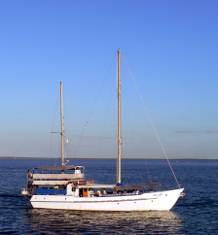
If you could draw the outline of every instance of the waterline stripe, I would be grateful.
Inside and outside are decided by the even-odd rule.
[[[53,203],[98,203],[113,202],[122,202],[131,201],[135,201],[150,200],[154,200],[158,198],[147,198],[149,199],[143,198],[145,199],[133,199],[117,200],[101,201],[30,201],[33,202],[44,202],[48,203],[46,202]]]

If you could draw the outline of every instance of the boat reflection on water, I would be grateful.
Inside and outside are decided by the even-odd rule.
[[[29,221],[28,222],[31,227],[31,234],[88,234],[101,234],[105,233],[116,234],[133,234],[137,233],[150,234],[182,234],[182,223],[180,217],[176,213],[172,212],[126,212],[87,212],[65,211],[50,210],[40,209],[34,209],[29,211]]]

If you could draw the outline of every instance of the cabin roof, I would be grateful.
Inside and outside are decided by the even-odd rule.
[[[81,170],[85,168],[82,166],[68,165],[66,166],[43,166],[32,168],[35,170],[42,170],[55,171],[59,171],[70,170],[74,170],[81,169]]]
[[[116,186],[112,184],[87,184],[85,185],[79,185],[78,188],[94,188],[92,189],[97,188],[105,188],[103,189],[109,188],[113,188]]]
[[[142,190],[146,187],[145,186],[144,184],[131,184],[127,185],[118,185],[120,186],[116,185],[114,189],[117,191],[123,191],[128,190],[126,191],[131,190]]]

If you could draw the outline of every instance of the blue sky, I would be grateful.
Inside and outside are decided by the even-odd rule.
[[[144,157],[148,158],[163,157],[151,127],[150,120],[155,123],[162,141],[170,158],[218,158],[218,137],[218,26],[218,1],[161,1],[121,1],[55,1],[51,1],[0,1],[0,98],[1,115],[0,156],[15,156],[54,157],[58,155],[58,136],[51,135],[49,131],[58,129],[58,110],[59,80],[63,80],[64,86],[66,132],[70,141],[66,148],[67,156],[76,157],[115,157],[116,107],[116,50],[121,47],[122,55],[123,102],[123,121],[124,149],[126,157]]]

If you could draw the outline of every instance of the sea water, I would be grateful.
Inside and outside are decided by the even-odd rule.
[[[180,183],[185,189],[185,197],[180,199],[175,206],[170,212],[87,212],[63,211],[39,209],[32,209],[28,201],[24,197],[20,196],[20,189],[25,186],[26,178],[26,170],[33,167],[45,165],[53,165],[58,164],[58,159],[0,159],[0,234],[51,234],[49,235],[58,234],[146,234],[218,234],[218,160],[172,160],[171,162]],[[124,183],[144,183],[152,181],[161,182],[161,189],[169,189],[177,186],[166,161],[164,160],[123,160],[122,169],[123,174],[122,176]],[[113,183],[115,180],[115,159],[107,159],[103,160],[95,159],[73,159],[69,162],[72,164],[84,165],[86,168],[86,177],[94,179],[97,183]]]

